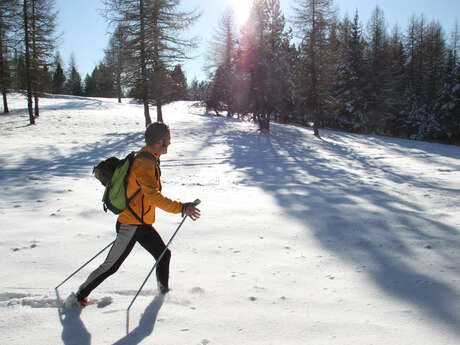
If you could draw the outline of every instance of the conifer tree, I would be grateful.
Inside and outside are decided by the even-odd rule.
[[[328,96],[332,88],[331,77],[333,74],[333,65],[327,61],[331,58],[331,52],[328,48],[328,43],[330,31],[330,26],[335,17],[335,13],[332,0],[297,0],[297,7],[294,8],[295,16],[294,24],[297,28],[299,33],[299,37],[302,41],[300,48],[300,64],[302,68],[300,71],[300,82],[299,91],[300,101],[312,116],[313,123],[314,135],[319,136],[319,131],[320,121],[328,114],[327,107],[329,103]]]
[[[7,93],[12,83],[11,72],[11,59],[10,49],[13,45],[12,34],[18,22],[19,16],[19,5],[17,0],[5,0],[0,2],[0,80],[0,88],[3,98],[3,107],[4,113],[9,113],[7,98]]]
[[[66,80],[65,89],[68,94],[77,96],[81,96],[83,95],[83,91],[81,77],[79,73],[76,65],[76,61],[74,56],[72,53],[70,60],[69,67]]]
[[[27,104],[29,117],[29,121],[30,125],[35,125],[35,119],[33,111],[33,103],[32,96],[33,98],[32,79],[32,73],[31,52],[30,29],[30,22],[29,7],[30,5],[29,0],[23,0],[23,30],[24,34],[25,58],[25,82],[27,91]]]
[[[435,116],[435,125],[430,134],[432,139],[443,141],[453,144],[460,145],[460,66],[456,65],[448,74],[443,86],[438,92],[437,102],[435,103],[433,112]]]
[[[292,95],[292,67],[290,63],[290,48],[291,32],[286,29],[286,21],[281,9],[280,0],[264,0],[264,14],[263,18],[266,35],[264,41],[266,56],[268,87],[270,96],[266,99],[269,114],[272,113],[283,122],[286,122],[288,105]]]
[[[209,44],[207,59],[207,63],[205,67],[209,74],[213,76],[212,91],[208,100],[208,104],[216,105],[220,103],[225,104],[228,110],[228,115],[232,116],[235,110],[235,97],[238,91],[233,88],[234,74],[235,70],[234,61],[237,41],[236,26],[233,9],[227,9],[214,32],[213,40]]]
[[[269,123],[270,115],[267,102],[268,94],[268,59],[266,54],[265,43],[264,0],[254,0],[248,20],[242,30],[241,44],[242,46],[242,72],[246,75],[242,77],[248,81],[247,97],[248,103],[247,111],[253,115],[253,120],[258,122],[260,130],[264,131],[269,129]]]
[[[98,68],[96,66],[91,75],[89,74],[88,73],[85,77],[84,84],[84,95],[88,97],[96,97],[97,95],[97,84],[95,78],[93,77],[96,69]]]
[[[55,64],[56,62],[56,66],[53,75],[53,93],[58,94],[63,94],[65,89],[65,83],[66,79],[63,68],[62,69],[62,64],[59,58],[57,58]]]
[[[384,14],[380,7],[376,6],[367,25],[367,34],[369,38],[369,42],[367,46],[366,57],[368,64],[368,74],[369,82],[367,91],[368,95],[367,127],[369,131],[378,132],[380,128],[384,128],[386,119],[389,113],[388,104],[388,100],[390,96],[391,84],[389,65],[389,43],[385,18]]]
[[[51,61],[55,47],[56,35],[55,36],[56,20],[58,13],[55,9],[56,5],[54,0],[31,0],[30,6],[31,22],[32,71],[32,86],[34,90],[35,112],[35,117],[39,117],[39,96],[41,92],[49,91],[50,87],[50,78],[48,70],[51,65]]]
[[[154,77],[153,82],[155,85],[153,97],[156,103],[157,109],[157,121],[163,122],[162,109],[162,103],[164,99],[161,85],[165,77],[165,70],[175,64],[183,61],[189,59],[189,50],[197,46],[194,39],[189,39],[183,38],[183,32],[200,17],[195,11],[181,11],[178,7],[181,0],[152,0],[152,6],[148,9],[152,19],[146,23],[147,32],[152,38],[151,53]]]
[[[149,108],[149,102],[155,102],[157,109],[157,121],[163,121],[162,112],[163,95],[161,85],[165,81],[167,68],[177,63],[189,58],[188,51],[195,46],[195,41],[191,39],[185,39],[182,33],[199,18],[195,11],[182,11],[178,10],[179,0],[105,0],[106,8],[108,10],[107,19],[112,23],[123,26],[126,30],[126,45],[132,62],[129,69],[131,85],[141,92],[136,92],[144,105],[144,113],[146,121],[146,126],[151,123]]]
[[[124,84],[126,84],[126,69],[128,62],[128,54],[124,43],[127,39],[126,30],[122,25],[118,25],[115,30],[110,39],[108,48],[105,52],[105,63],[110,69],[113,73],[113,78],[115,82],[116,95],[119,103],[121,103],[122,91]]]
[[[23,39],[25,62],[25,75],[27,94],[27,99],[30,123],[35,124],[34,118],[39,116],[39,93],[49,87],[42,82],[49,79],[48,72],[51,57],[54,51],[57,11],[55,11],[55,0],[23,0],[22,7],[24,41]],[[35,115],[34,113],[32,96],[35,100]]]
[[[173,101],[184,100],[187,93],[187,81],[184,73],[182,69],[181,65],[176,65],[170,73],[170,87],[169,85],[170,92],[170,96],[168,101],[172,102]]]
[[[359,21],[358,11],[357,10],[352,22],[348,17],[345,17],[340,27],[340,31],[339,35],[341,44],[338,52],[340,61],[337,70],[337,77],[334,95],[336,102],[337,109],[336,120],[339,127],[351,131],[364,132],[367,120],[366,87],[367,78],[364,59],[365,43],[362,26]]]
[[[386,120],[385,134],[399,136],[397,137],[404,136],[405,128],[405,117],[407,113],[407,105],[405,81],[407,77],[406,65],[407,63],[407,54],[403,42],[403,37],[398,26],[395,26],[389,43],[389,63],[390,83],[391,87],[390,94],[390,98],[387,103],[388,107],[389,115]]]

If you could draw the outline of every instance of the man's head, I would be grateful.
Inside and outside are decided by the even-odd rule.
[[[167,148],[170,143],[170,133],[169,128],[166,124],[159,122],[151,123],[147,128],[145,132],[145,139],[146,145],[153,148],[157,154],[163,154],[167,153]]]

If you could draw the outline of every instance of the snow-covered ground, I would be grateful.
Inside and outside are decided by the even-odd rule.
[[[78,312],[63,313],[58,307],[54,287],[114,239],[115,215],[104,213],[100,200],[104,189],[91,173],[94,165],[110,155],[122,156],[143,146],[144,119],[142,106],[110,100],[63,97],[41,98],[41,116],[36,126],[29,126],[24,97],[13,93],[8,100],[12,114],[0,116],[0,225],[1,230],[0,247],[0,344],[34,345],[145,344],[180,345],[206,344],[227,345],[243,344],[380,345],[460,345],[460,147],[322,130],[322,139],[314,138],[310,129],[273,124],[271,134],[260,134],[252,124],[204,114],[204,110],[184,101],[165,106],[164,117],[173,132],[169,154],[162,157],[164,195],[183,201],[201,200],[202,218],[196,222],[186,221],[172,244],[171,291],[164,299],[157,297],[153,276],[131,309],[128,321],[126,309],[154,262],[138,245],[117,273],[95,290],[90,298],[99,301]],[[158,210],[156,226],[166,241],[173,234],[181,218]],[[61,299],[73,291],[103,259],[103,254],[60,288]]]

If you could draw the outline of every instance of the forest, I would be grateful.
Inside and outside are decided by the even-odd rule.
[[[234,13],[227,9],[215,25],[213,41],[209,42],[206,67],[207,80],[187,82],[181,64],[190,58],[189,51],[196,47],[195,39],[184,39],[182,34],[200,17],[197,11],[181,11],[178,0],[104,0],[105,16],[112,33],[103,59],[83,81],[72,58],[67,69],[56,50],[59,38],[56,29],[57,10],[54,0],[1,0],[0,8],[0,86],[3,96],[3,111],[8,112],[7,92],[20,90],[26,95],[31,125],[39,115],[39,97],[48,93],[98,97],[132,97],[143,104],[146,125],[151,123],[150,106],[156,107],[156,121],[162,121],[162,105],[178,100],[199,100],[213,113],[250,119],[258,123],[261,131],[269,130],[271,121],[312,126],[316,136],[323,127],[358,133],[367,133],[460,145],[460,71],[458,54],[460,35],[458,24],[448,33],[438,21],[427,21],[424,16],[412,16],[407,27],[388,27],[384,12],[377,6],[369,20],[363,24],[357,9],[352,17],[342,16],[336,11],[333,0],[297,0],[293,18],[286,19],[278,0],[254,0],[248,21],[241,27],[237,27]]]

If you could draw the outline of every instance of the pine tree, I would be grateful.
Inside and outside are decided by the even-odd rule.
[[[263,19],[266,35],[264,38],[268,76],[268,85],[270,97],[267,98],[267,102],[268,112],[276,115],[282,122],[286,122],[287,118],[287,113],[289,105],[289,101],[292,97],[292,78],[292,66],[290,62],[291,57],[290,52],[291,31],[286,30],[286,21],[281,9],[279,0],[264,0],[264,15]]]
[[[438,91],[443,85],[443,77],[446,61],[446,42],[442,28],[439,22],[431,22],[427,27],[425,47],[424,52],[426,56],[426,64],[427,78],[425,84],[426,103],[429,109],[432,109],[436,99],[436,95]]]
[[[207,57],[207,64],[205,68],[211,76],[213,74],[213,85],[210,97],[207,101],[209,106],[211,103],[216,110],[217,104],[225,104],[228,111],[228,116],[232,116],[235,111],[235,90],[232,90],[234,75],[234,59],[235,55],[237,38],[236,33],[236,27],[233,10],[227,8],[214,33],[213,39],[209,45]]]
[[[329,95],[332,88],[331,76],[333,75],[333,64],[329,63],[331,55],[328,44],[331,23],[335,20],[335,13],[332,0],[297,0],[297,7],[294,8],[295,16],[294,23],[298,30],[302,42],[300,46],[300,55],[299,57],[302,68],[299,72],[300,82],[298,94],[301,98],[300,102],[304,105],[307,111],[312,114],[314,135],[319,136],[319,129],[320,123],[328,113]]]
[[[230,66],[234,57],[235,52],[238,39],[234,12],[232,8],[227,8],[214,31],[212,39],[208,44],[208,48],[206,58],[204,70],[208,72],[209,75],[213,75],[219,67],[225,65]]]
[[[12,88],[16,90],[26,90],[26,86],[25,81],[26,81],[25,74],[25,58],[24,51],[20,50],[15,50],[15,52],[12,61]]]
[[[187,81],[184,73],[180,65],[176,65],[170,73],[170,81],[171,79],[170,88],[170,94],[169,101],[171,102],[173,101],[184,100],[187,93]]]
[[[433,113],[436,122],[432,132],[430,133],[432,138],[438,140],[447,142],[453,144],[460,145],[460,65],[458,53],[459,43],[460,37],[458,24],[457,21],[451,34],[451,39],[446,56],[445,67],[443,74],[443,84],[437,92],[437,98],[433,109]]]
[[[12,38],[12,34],[18,22],[19,3],[15,0],[5,0],[0,2],[0,79],[0,87],[3,97],[3,105],[4,113],[9,113],[7,98],[7,93],[12,83],[11,72],[10,48],[13,46]]]
[[[72,53],[70,60],[69,69],[67,73],[66,83],[65,85],[65,89],[68,94],[77,96],[81,96],[83,95],[83,91],[81,77],[78,71],[74,55]]]
[[[254,0],[248,20],[242,30],[241,45],[241,49],[242,55],[240,59],[241,63],[241,67],[242,79],[248,81],[247,88],[247,112],[253,114],[253,120],[258,122],[260,130],[264,131],[269,129],[269,123],[270,115],[267,102],[268,96],[268,59],[265,49],[265,43],[264,0]]]
[[[446,141],[451,144],[460,145],[460,66],[457,65],[450,72],[442,87],[438,92],[437,101],[434,107],[433,111],[435,118],[435,125],[430,134],[432,138],[437,140]]]
[[[366,129],[367,117],[366,86],[367,78],[364,59],[365,43],[362,27],[359,21],[359,16],[357,10],[352,23],[346,16],[340,27],[340,31],[339,35],[341,44],[339,50],[340,61],[337,66],[337,77],[334,95],[336,102],[337,109],[336,120],[339,127],[350,131],[364,132]]]
[[[147,31],[152,37],[152,60],[154,76],[155,89],[156,91],[153,96],[156,102],[157,108],[157,121],[163,122],[162,109],[162,105],[163,97],[161,85],[163,80],[165,69],[176,63],[189,59],[188,51],[196,46],[194,39],[187,39],[183,38],[183,32],[200,17],[195,11],[180,11],[178,8],[180,0],[154,0],[151,9],[150,7],[151,20],[147,22]]]
[[[439,23],[434,22],[427,24],[424,16],[418,18],[412,17],[409,25],[407,37],[406,48],[408,52],[407,75],[407,93],[411,106],[407,115],[408,133],[412,138],[421,139],[430,137],[434,129],[437,128],[436,115],[433,108],[436,102],[438,90],[443,87],[445,79],[445,67],[447,60],[446,45],[442,29]]]
[[[58,60],[60,60],[57,56],[56,61],[56,65],[55,70],[53,74],[53,93],[56,94],[63,94],[65,89],[65,83],[66,79],[63,68],[62,67],[62,63]]]
[[[115,82],[116,94],[119,103],[121,103],[122,93],[122,89],[126,82],[126,70],[128,62],[128,53],[124,44],[127,38],[126,30],[122,25],[118,25],[111,37],[109,42],[109,46],[105,52],[105,56],[104,60],[106,65],[113,71],[113,78]]]
[[[55,33],[57,13],[55,9],[55,0],[30,0],[30,28],[31,50],[31,80],[35,106],[34,113],[35,117],[39,117],[39,96],[41,92],[49,91],[50,87],[50,79],[48,70],[51,65],[51,60],[55,47],[55,42],[56,38]]]
[[[55,7],[55,0],[23,0],[23,24],[25,55],[25,74],[29,115],[30,123],[35,124],[34,117],[39,117],[39,93],[48,88],[42,81],[49,80],[48,71],[50,64],[50,59],[53,53],[55,40],[56,40],[55,33],[57,13],[54,9]],[[35,100],[35,113],[34,113],[32,96]]]
[[[217,68],[213,78],[210,96],[207,100],[207,106],[215,111],[217,115],[219,115],[219,111],[226,107],[229,109],[229,101],[231,93],[231,80],[228,71],[225,67],[225,65],[222,65]],[[228,111],[228,116],[230,116],[231,111]]]
[[[84,84],[85,85],[84,90],[84,95],[88,97],[97,97],[98,95],[97,84],[95,78],[93,77],[97,68],[96,66],[91,75],[89,74],[88,73],[85,77]]]
[[[195,46],[195,41],[191,39],[184,39],[182,34],[199,16],[194,12],[178,11],[179,0],[104,0],[108,11],[107,18],[111,22],[126,28],[126,44],[131,60],[129,67],[131,86],[136,88],[136,94],[142,101],[144,105],[144,113],[146,121],[146,126],[150,124],[149,102],[154,101],[157,106],[157,121],[163,121],[162,108],[163,96],[161,86],[167,75],[166,71],[171,66],[188,58],[187,51]]]
[[[191,83],[187,92],[187,99],[190,100],[196,101],[200,101],[205,102],[208,98],[208,94],[209,82],[203,81],[199,81],[195,78]]]
[[[398,26],[395,26],[390,40],[389,49],[389,67],[391,91],[390,92],[390,97],[387,104],[390,115],[386,118],[386,124],[385,133],[389,135],[399,136],[404,136],[406,115],[408,110],[407,105],[405,82],[407,75],[406,67],[407,63],[407,54],[403,42],[403,37]]]
[[[147,0],[104,0],[106,11],[106,19],[117,27],[121,27],[125,28],[126,39],[125,44],[129,58],[129,62],[127,66],[127,72],[128,86],[132,87],[132,92],[136,98],[142,101],[144,107],[145,125],[147,126],[152,122],[150,117],[149,104],[150,97],[148,68],[151,64],[149,58],[150,47],[147,40],[146,22],[150,20],[148,6],[153,1]]]
[[[28,108],[29,120],[30,125],[35,125],[35,119],[33,111],[33,102],[32,98],[33,94],[32,83],[32,73],[31,52],[30,29],[30,24],[29,7],[30,5],[28,0],[23,0],[23,29],[24,35],[25,57],[25,82],[27,90],[27,104]]]
[[[377,5],[367,25],[367,34],[369,37],[369,43],[367,47],[366,56],[368,63],[368,76],[369,80],[368,89],[368,102],[369,104],[367,125],[370,131],[376,132],[385,127],[386,119],[390,114],[388,100],[390,96],[391,86],[391,74],[389,68],[389,43],[385,18],[383,11]]]

